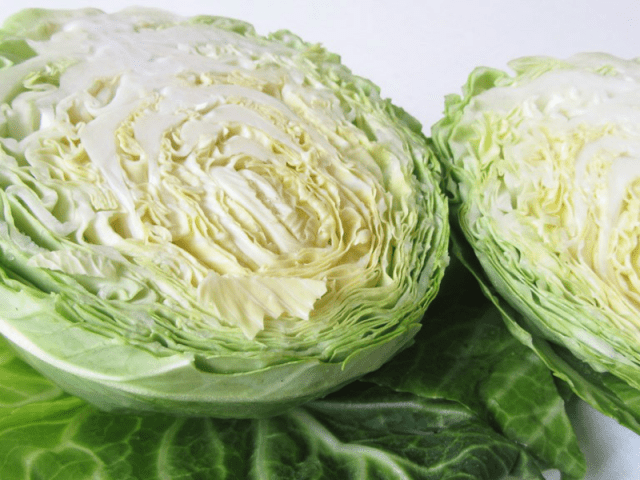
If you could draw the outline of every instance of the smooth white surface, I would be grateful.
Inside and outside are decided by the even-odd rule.
[[[570,406],[569,412],[589,467],[589,480],[640,480],[640,436],[622,427],[613,420],[600,414],[582,402],[578,402]]]
[[[133,4],[163,8],[185,15],[208,14],[239,18],[252,23],[261,35],[280,29],[289,29],[308,41],[321,43],[331,51],[340,54],[344,63],[357,74],[370,79],[381,87],[382,93],[422,122],[428,135],[430,126],[441,117],[445,95],[459,92],[471,70],[480,65],[505,69],[507,61],[520,56],[545,55],[564,57],[583,51],[603,51],[627,58],[640,56],[640,2],[636,0],[467,0],[390,0],[386,1],[342,0],[274,0],[266,1],[230,0],[226,2],[189,0],[172,1],[162,0],[99,0],[91,2],[76,0],[23,0],[19,2],[0,0],[0,21],[24,7],[66,8],[97,7],[110,13]],[[640,436],[632,433],[580,403],[570,410],[589,464],[588,480],[640,480]]]

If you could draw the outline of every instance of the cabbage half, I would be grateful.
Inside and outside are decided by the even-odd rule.
[[[432,128],[434,139],[447,171],[447,188],[451,196],[455,220],[478,258],[488,284],[510,305],[503,307],[514,331],[546,359],[549,365],[587,401],[640,432],[640,62],[601,54],[581,54],[567,60],[539,57],[519,59],[510,64],[516,75],[482,67],[472,73],[462,97],[452,95],[447,101],[445,117]]]
[[[324,394],[376,368],[411,342],[426,308],[437,291],[447,260],[448,229],[446,200],[438,188],[438,166],[417,121],[380,97],[377,87],[342,66],[338,57],[285,31],[261,38],[245,22],[213,17],[182,18],[159,10],[129,9],[112,15],[90,9],[74,11],[27,10],[9,19],[0,34],[0,329],[26,360],[67,390],[107,410],[155,410],[181,414],[244,417],[266,416]]]

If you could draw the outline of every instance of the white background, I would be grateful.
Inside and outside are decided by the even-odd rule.
[[[566,57],[581,51],[603,51],[627,58],[640,56],[640,2],[636,0],[421,0],[358,1],[354,0],[277,0],[265,1],[233,0],[208,2],[201,0],[138,0],[135,4],[164,8],[185,15],[208,14],[239,18],[252,23],[261,35],[280,29],[289,29],[307,41],[321,43],[331,51],[340,54],[344,63],[357,74],[369,78],[381,87],[383,96],[388,97],[423,123],[427,135],[431,124],[440,119],[445,95],[458,92],[473,68],[480,65],[504,69],[509,60],[520,56],[543,55]],[[589,480],[640,480],[640,438],[580,403],[570,409],[589,464]],[[0,21],[24,7],[64,8],[95,7],[110,12],[132,5],[124,0],[99,0],[91,2],[76,0],[0,0]]]

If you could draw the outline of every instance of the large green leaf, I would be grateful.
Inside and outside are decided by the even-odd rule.
[[[474,275],[486,295],[498,308],[510,332],[539,356],[548,368],[559,378],[566,382],[577,395],[602,413],[611,417],[627,428],[640,434],[640,392],[624,381],[607,372],[599,372],[578,358],[565,348],[546,339],[542,335],[526,329],[527,322],[525,318],[508,304],[496,291],[486,276],[472,249],[456,228],[452,235],[453,251]]]
[[[177,417],[155,414],[143,416],[116,415],[99,411],[81,400],[66,394],[14,356],[3,341],[0,374],[0,472],[2,480],[67,480],[244,479],[476,479],[542,479],[537,464],[521,446],[495,431],[481,418],[455,402],[421,397],[359,382],[325,399],[292,410],[282,416],[257,420],[235,420]]]
[[[428,324],[418,335],[415,345],[366,378],[382,385],[430,399],[443,398],[458,402],[480,416],[507,437],[523,445],[544,464],[557,468],[569,478],[582,478],[586,471],[586,465],[565,408],[565,404],[547,367],[532,350],[521,344],[505,327],[499,310],[483,297],[472,276],[456,270],[445,278],[446,288],[433,306]]]

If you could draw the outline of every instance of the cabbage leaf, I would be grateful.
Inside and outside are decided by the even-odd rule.
[[[506,330],[497,310],[488,303],[464,274],[452,275],[452,287],[465,286],[466,296],[461,302],[451,304],[456,288],[432,306],[438,334],[430,336],[422,329],[416,343],[389,362],[384,368],[328,396],[290,410],[278,416],[260,419],[223,419],[167,416],[163,414],[121,415],[101,411],[79,399],[66,394],[15,356],[6,343],[0,343],[0,458],[3,480],[23,480],[27,478],[63,478],[105,480],[153,480],[157,478],[214,479],[342,479],[515,480],[542,480],[542,469],[558,468],[566,479],[583,478],[585,467],[559,393],[546,366]]]

